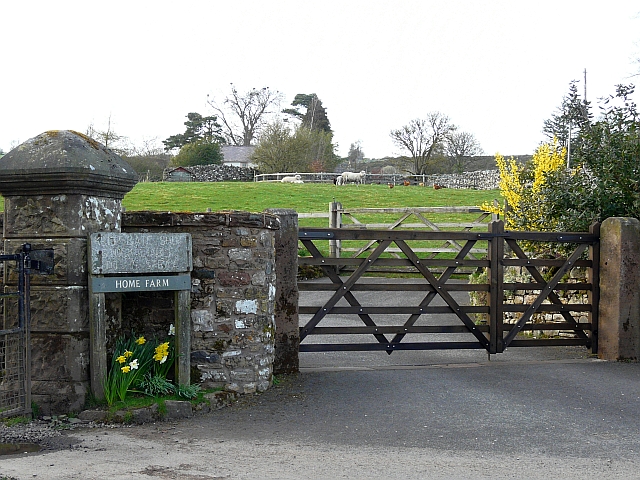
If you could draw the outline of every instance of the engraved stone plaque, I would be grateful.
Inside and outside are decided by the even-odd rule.
[[[92,234],[90,238],[90,249],[89,273],[93,275],[128,274],[190,272],[192,268],[192,250],[191,235],[184,233],[116,233],[105,232]]]

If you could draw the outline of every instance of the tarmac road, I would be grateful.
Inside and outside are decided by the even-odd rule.
[[[279,384],[263,394],[247,396],[230,407],[174,423],[169,422],[122,428],[89,429],[70,432],[66,439],[73,447],[44,453],[0,457],[0,473],[20,479],[150,479],[324,479],[345,478],[368,479],[396,478],[409,479],[440,478],[480,479],[527,478],[537,479],[640,478],[640,364],[598,361],[580,347],[511,348],[490,360],[483,350],[377,353],[301,353],[301,373],[280,378]]]
[[[545,360],[521,358],[505,361],[350,369],[310,369],[282,379],[280,384],[263,394],[247,397],[230,407],[176,423],[162,423],[114,429],[90,429],[71,432],[72,448],[40,454],[9,455],[0,459],[0,473],[20,479],[35,478],[56,479],[155,478],[178,479],[417,478],[584,478],[593,476],[607,478],[640,478],[640,365],[584,359],[565,350],[563,359]]]

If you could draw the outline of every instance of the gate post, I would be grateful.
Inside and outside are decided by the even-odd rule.
[[[0,192],[5,198],[4,225],[4,249],[6,253],[17,252],[23,243],[30,243],[34,249],[54,249],[54,274],[49,276],[32,275],[31,284],[32,397],[44,414],[78,411],[83,407],[89,390],[89,317],[87,275],[87,238],[89,234],[104,231],[119,232],[121,227],[122,198],[137,182],[137,173],[117,155],[92,139],[74,131],[49,131],[28,140],[0,159]],[[16,282],[16,274],[5,264],[5,278],[9,284]],[[5,305],[5,313],[11,314],[12,305]]]
[[[341,228],[342,204],[334,201],[329,204],[329,228]],[[329,248],[330,252],[329,256],[332,258],[339,258],[341,255],[341,247],[340,240],[329,240]]]
[[[295,373],[299,371],[299,327],[298,304],[299,293],[297,282],[298,258],[298,215],[295,210],[287,209],[267,209],[266,212],[277,216],[280,221],[280,229],[275,232],[274,242],[276,258],[275,266],[276,278],[275,306],[274,310],[275,322],[275,355],[273,368],[274,374],[289,373]]]
[[[598,328],[598,357],[607,360],[625,360],[640,361],[640,220],[633,218],[610,217],[604,220],[601,225],[600,236],[600,294]]]
[[[502,353],[503,349],[503,270],[502,261],[504,254],[504,241],[501,235],[504,233],[504,222],[501,220],[489,222],[489,229],[490,237],[488,240],[488,258],[490,265],[488,273],[489,293],[489,343],[490,347],[489,354]]]

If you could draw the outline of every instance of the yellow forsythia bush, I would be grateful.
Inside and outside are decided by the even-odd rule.
[[[566,150],[558,145],[557,139],[553,142],[540,145],[535,152],[531,161],[526,164],[519,164],[513,158],[506,160],[501,154],[496,154],[495,158],[500,174],[499,187],[502,195],[506,202],[506,208],[485,203],[481,207],[487,211],[501,215],[505,220],[505,228],[511,230],[550,231],[556,228],[557,222],[548,215],[545,203],[544,188],[547,183],[549,175],[563,168],[565,164]]]

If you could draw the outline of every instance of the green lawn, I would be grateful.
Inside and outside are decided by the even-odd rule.
[[[350,185],[337,187],[332,184],[290,184],[259,182],[227,182],[179,183],[168,182],[164,183],[139,183],[125,196],[123,204],[128,211],[144,210],[186,212],[195,212],[237,210],[260,212],[268,208],[291,208],[301,213],[326,212],[330,202],[334,200],[342,203],[346,208],[369,207],[405,207],[452,206],[478,206],[485,201],[490,201],[500,197],[499,191],[462,190],[448,189],[435,190],[431,188],[412,186],[408,187],[398,186],[392,189],[385,185]]]

